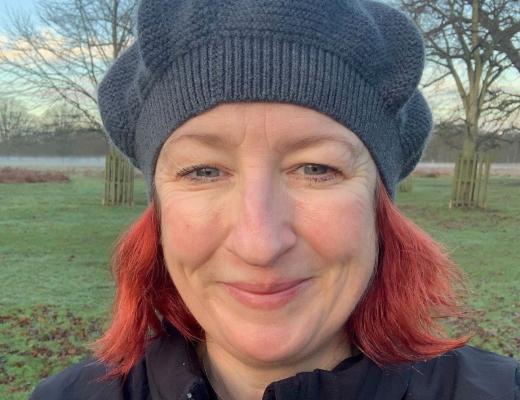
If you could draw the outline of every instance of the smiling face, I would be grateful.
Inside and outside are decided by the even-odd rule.
[[[161,238],[165,260],[169,273],[184,302],[206,333],[206,339],[224,352],[245,362],[265,364],[291,364],[325,354],[329,345],[341,343],[343,326],[367,287],[376,262],[376,240],[374,198],[377,170],[367,150],[354,133],[327,116],[314,110],[290,104],[272,103],[227,103],[218,106],[187,121],[170,136],[159,155],[155,177],[156,190],[160,206]]]

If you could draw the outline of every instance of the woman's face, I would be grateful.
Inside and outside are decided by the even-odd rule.
[[[376,239],[374,207],[376,168],[366,148],[351,131],[322,113],[292,104],[270,103],[226,103],[189,120],[175,131],[162,148],[156,168],[155,183],[160,206],[162,242],[166,265],[176,287],[187,306],[206,333],[206,339],[241,360],[266,364],[302,361],[321,351],[327,344],[341,336],[344,324],[365,291],[376,264]]]

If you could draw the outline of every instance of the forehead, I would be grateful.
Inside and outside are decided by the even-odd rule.
[[[255,138],[249,140],[259,140],[263,138],[268,141],[270,146],[279,151],[295,150],[306,147],[326,143],[342,146],[354,153],[358,153],[364,146],[357,136],[347,128],[328,116],[315,110],[293,104],[277,103],[227,103],[222,104],[188,120],[182,125],[168,138],[165,147],[181,147],[192,144],[196,145],[203,144],[216,148],[231,148],[238,147],[250,137]]]

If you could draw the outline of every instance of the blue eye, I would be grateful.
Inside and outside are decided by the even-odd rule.
[[[203,183],[217,180],[220,176],[220,170],[217,166],[202,164],[200,165],[196,165],[181,169],[176,175],[178,178],[185,178],[191,181]],[[336,178],[339,173],[340,173],[338,169],[322,164],[301,164],[296,170],[302,169],[305,173],[303,178],[311,182],[319,182],[328,181]]]
[[[184,168],[177,172],[176,176],[179,178],[184,178],[188,179],[192,181],[200,181],[202,182],[211,181],[220,176],[220,171],[217,167],[209,165],[202,164],[200,165],[196,165]],[[195,173],[195,176],[189,176],[194,173]],[[212,172],[216,172],[215,174]]]

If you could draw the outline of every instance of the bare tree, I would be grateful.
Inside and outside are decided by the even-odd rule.
[[[41,0],[37,5],[37,22],[26,15],[11,15],[6,42],[0,47],[0,68],[9,79],[3,86],[13,93],[27,95],[34,99],[44,99],[46,94],[52,101],[60,99],[75,107],[94,128],[102,129],[97,107],[96,89],[101,78],[109,66],[122,50],[129,45],[133,35],[133,18],[136,7],[137,0]],[[134,176],[127,171],[131,168],[118,151],[112,150],[109,155],[111,159],[110,164],[116,166],[116,171],[107,171],[106,178],[112,181],[105,185],[108,191],[120,186],[111,183],[121,180],[123,170],[126,182]],[[110,203],[116,204],[126,201],[117,193],[109,193]]]
[[[481,24],[486,29],[494,43],[496,49],[507,56],[510,60],[513,66],[520,72],[520,20],[520,6],[518,0],[510,0],[501,4],[502,8],[501,13],[483,13],[481,16]]]
[[[37,12],[38,18],[36,23],[27,15],[12,15],[8,29],[7,41],[0,52],[0,68],[12,78],[7,87],[16,88],[16,92],[40,97],[46,93],[53,102],[57,96],[81,111],[96,126],[100,126],[95,93],[100,78],[121,50],[128,46],[132,36],[132,16],[135,6],[135,0],[47,0],[37,3]]]
[[[462,105],[464,128],[465,132],[462,150],[455,167],[451,205],[467,207],[477,206],[486,207],[486,195],[490,160],[489,155],[482,157],[476,153],[477,147],[486,148],[495,147],[501,134],[514,126],[515,119],[518,115],[518,109],[514,102],[515,94],[509,93],[498,85],[499,78],[504,77],[507,70],[519,75],[514,63],[516,54],[511,55],[511,48],[518,44],[520,10],[518,0],[399,0],[401,8],[411,16],[422,31],[425,42],[427,63],[434,66],[434,75],[423,85],[426,87],[437,84],[449,77],[453,79]]]
[[[8,140],[9,138],[29,133],[31,120],[26,108],[19,102],[13,99],[0,99],[0,141]]]
[[[487,122],[505,122],[504,115],[500,113],[504,99],[505,92],[496,85],[498,79],[514,66],[512,57],[503,50],[518,46],[517,39],[520,28],[519,22],[520,14],[518,1],[500,0],[401,0],[401,6],[415,21],[422,31],[425,41],[428,62],[436,66],[437,73],[424,85],[429,86],[449,76],[454,80],[463,107],[466,135],[463,148],[464,154],[473,154],[476,149],[481,117],[488,113]],[[514,107],[507,110],[511,113],[515,112]]]
[[[92,129],[92,126],[82,113],[77,108],[72,106],[68,103],[61,102],[56,104],[45,112],[40,119],[40,126],[47,135],[58,136],[69,136],[88,131]]]

